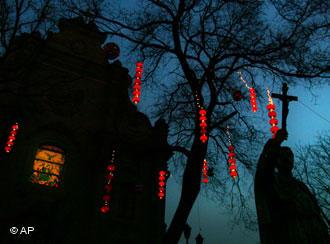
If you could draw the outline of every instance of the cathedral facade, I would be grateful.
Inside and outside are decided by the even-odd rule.
[[[139,112],[129,98],[128,91],[132,82],[127,69],[121,66],[120,62],[109,63],[101,46],[105,41],[106,35],[100,32],[93,23],[86,24],[81,18],[61,20],[58,25],[59,31],[48,35],[45,40],[37,33],[23,34],[15,42],[16,48],[1,65],[0,72],[3,80],[0,101],[1,160],[0,164],[2,175],[0,180],[1,202],[0,211],[1,239],[9,242],[18,239],[30,240],[34,243],[51,243],[55,241],[62,243],[162,243],[162,237],[165,230],[164,221],[165,201],[157,196],[159,171],[166,170],[166,163],[171,155],[167,142],[167,131],[166,124],[160,120],[153,126],[145,115]],[[33,227],[33,231],[28,236],[24,233],[10,234],[11,227],[19,229]]]

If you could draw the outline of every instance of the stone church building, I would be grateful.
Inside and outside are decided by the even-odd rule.
[[[77,19],[61,20],[58,25],[59,31],[48,35],[46,39],[42,39],[38,33],[20,35],[15,42],[15,49],[0,66],[1,83],[0,88],[0,166],[2,174],[0,180],[0,243],[11,243],[15,240],[29,240],[33,243],[112,243],[116,244],[143,243],[162,243],[162,237],[165,230],[164,220],[165,200],[160,200],[157,195],[158,183],[158,171],[166,169],[167,161],[171,155],[167,142],[167,126],[161,119],[153,126],[145,115],[139,112],[129,98],[131,79],[126,68],[122,67],[120,62],[109,63],[101,47],[107,36],[98,30],[95,24]],[[115,170],[111,179],[111,189],[104,190],[109,181],[107,168],[111,162],[113,150]],[[28,235],[23,233],[11,234],[9,229],[15,226],[18,230],[32,226],[34,230]],[[109,193],[110,198],[106,198],[109,211],[103,214],[100,210],[105,203],[104,196]]]

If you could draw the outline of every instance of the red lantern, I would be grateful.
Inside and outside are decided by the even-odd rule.
[[[247,82],[243,77],[242,73],[239,71],[238,73],[240,77],[241,80],[249,91],[250,93],[250,101],[252,112],[257,112],[257,105],[255,89],[251,87],[248,86]]]
[[[6,144],[4,148],[5,152],[7,153],[11,152],[12,148],[14,144],[14,142],[16,138],[17,132],[19,128],[19,126],[17,122],[11,126],[11,129],[9,133],[9,136],[8,136]]]
[[[234,147],[233,145],[229,145],[228,150],[232,153],[234,154],[235,157],[235,153],[233,152],[235,148]]]
[[[108,164],[107,170],[112,171],[116,170],[115,169],[115,165],[114,164],[110,164],[109,166]]]
[[[18,130],[18,124],[16,122],[12,127],[12,129],[13,131]]]
[[[270,125],[274,126],[278,124],[278,120],[273,117],[275,116],[271,116],[274,118],[271,118],[269,122],[270,124]]]
[[[159,186],[158,189],[158,194],[157,194],[160,200],[161,200],[165,197],[165,193],[166,181],[165,183],[167,171],[161,170],[160,169],[159,174],[158,181],[159,179],[158,186]]]
[[[270,110],[270,113],[274,111],[272,110],[275,110],[276,106],[273,104],[269,104],[265,107],[269,110]],[[271,116],[273,116],[272,114]]]
[[[230,176],[234,179],[238,176],[236,162],[235,155],[235,151],[234,153],[235,148],[232,143],[231,136],[231,135],[229,131],[229,127],[227,125],[226,133],[228,137],[229,144],[228,149],[229,150],[228,157],[228,162],[229,172]]]
[[[208,139],[207,134],[206,136],[207,130],[206,132],[207,125],[207,121],[206,123],[207,119],[206,114],[207,113],[205,109],[201,108],[200,107],[199,114],[200,115],[199,120],[202,122],[198,125],[200,125],[200,140],[202,143],[206,143]]]
[[[236,172],[236,168],[235,170],[231,170],[230,172],[230,176],[233,178],[236,178],[238,175],[237,170]]]
[[[206,159],[204,159],[203,162],[202,177],[202,182],[204,183],[208,183],[209,179],[208,181],[208,164]]]
[[[232,156],[231,158],[228,153],[229,158],[228,161],[230,164],[236,164],[236,159]]]
[[[268,115],[270,119],[269,122],[270,126],[271,124],[271,128],[270,130],[272,134],[272,138],[275,138],[276,132],[280,129],[277,127],[278,121],[276,118],[277,114],[275,111],[275,107],[276,108],[275,104],[273,104],[273,101],[271,96],[270,91],[271,90],[267,89],[267,92],[269,103],[266,108],[269,110],[269,111]]]
[[[272,126],[270,130],[274,135],[276,134],[279,129],[277,126]]]
[[[10,139],[7,143],[7,146],[12,147],[14,144]]]
[[[203,180],[203,183],[208,183],[209,181],[209,179],[207,178],[203,178],[202,182]]]
[[[206,110],[204,109],[200,109],[199,113],[201,116],[205,116],[206,114]]]
[[[257,112],[257,108],[256,95],[254,88],[249,88],[250,94],[250,101],[252,109],[252,112]]]
[[[111,198],[109,194],[112,190],[112,181],[114,177],[114,172],[116,168],[115,163],[114,165],[115,154],[115,150],[113,150],[112,155],[112,157],[109,164],[106,169],[107,171],[106,179],[107,181],[105,186],[104,189],[106,193],[102,197],[103,202],[104,200],[104,204],[100,209],[101,213],[105,214],[109,212],[109,205],[108,207]]]
[[[102,201],[109,202],[110,200],[110,195],[103,195],[102,199],[104,200]]]
[[[16,139],[15,136],[11,135],[8,137],[9,141],[14,141]]]
[[[109,206],[105,205],[100,208],[100,212],[104,214],[108,213],[110,209]]]
[[[229,150],[228,157],[229,173],[232,178],[234,178],[238,176],[237,171],[236,160],[235,158],[234,147],[231,143],[231,146],[230,144],[228,148]]]
[[[208,138],[205,134],[204,134],[200,136],[200,141],[201,139],[202,143],[206,143],[206,142]]]
[[[140,102],[141,88],[141,81],[143,69],[143,62],[137,62],[136,65],[136,71],[134,83],[133,88],[133,96],[132,101],[134,104],[138,104]]]
[[[277,115],[277,113],[273,110],[269,112],[268,115],[270,117],[276,117]]]

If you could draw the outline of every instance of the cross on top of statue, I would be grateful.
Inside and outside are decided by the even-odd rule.
[[[286,130],[286,122],[289,110],[289,102],[294,101],[298,101],[298,97],[297,96],[293,96],[287,95],[288,90],[288,86],[287,83],[283,83],[282,88],[282,94],[272,93],[272,97],[275,98],[280,99],[282,102],[282,125],[281,123],[282,129]]]

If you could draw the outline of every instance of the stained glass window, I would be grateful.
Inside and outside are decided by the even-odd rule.
[[[62,170],[64,163],[64,151],[57,147],[49,145],[43,145],[36,152],[34,161],[33,166],[33,173],[31,179],[32,183],[36,183],[42,185],[50,186],[54,187],[58,187],[60,183]]]

